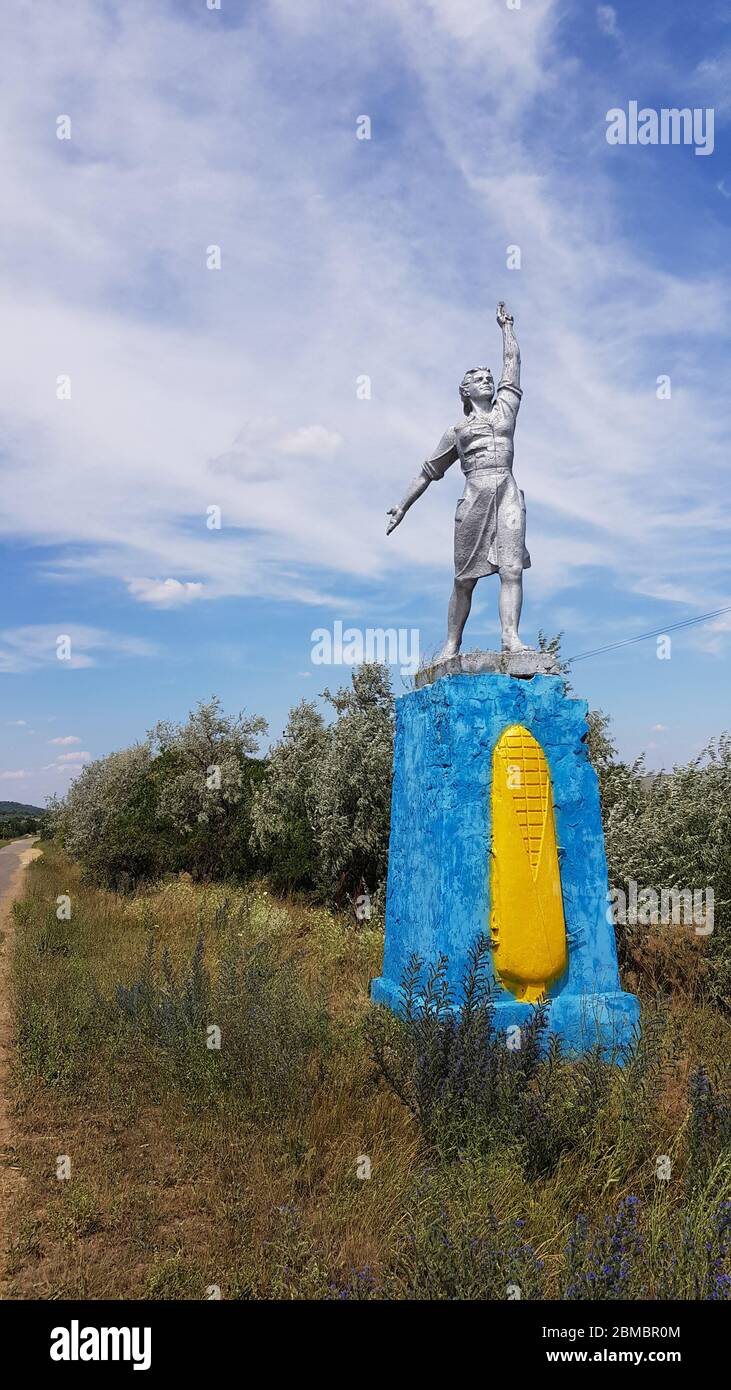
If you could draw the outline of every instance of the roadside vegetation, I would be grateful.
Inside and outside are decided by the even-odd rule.
[[[27,872],[27,896],[16,906],[14,1115],[24,1186],[13,1215],[10,1286],[16,1297],[167,1298],[301,1299],[728,1298],[731,1227],[731,1026],[728,972],[730,746],[724,738],[697,762],[648,783],[643,768],[618,762],[602,715],[591,716],[590,751],[601,781],[611,880],[715,888],[715,931],[704,937],[686,926],[618,929],[624,982],[643,1000],[643,1039],[621,1068],[592,1053],[574,1063],[542,1046],[543,1012],[536,1007],[532,1035],[513,1053],[493,1031],[488,946],[479,939],[456,1002],[446,994],[444,962],[411,962],[401,1018],[369,1005],[368,984],[380,971],[393,707],[387,676],[378,668],[362,668],[349,689],[330,696],[331,721],[301,704],[266,762],[257,753],[261,720],[229,720],[212,701],[181,727],[159,726],[147,744],[89,766],[53,815],[54,837]],[[211,767],[222,770],[218,788],[207,786]],[[368,911],[355,912],[367,886]]]
[[[434,980],[427,1009],[401,1020],[368,1005],[368,981],[380,968],[382,932],[322,907],[275,900],[261,883],[240,889],[179,879],[128,897],[86,885],[63,851],[48,844],[28,872],[28,896],[17,906],[15,1123],[25,1186],[13,1216],[10,1289],[19,1297],[207,1298],[216,1285],[225,1298],[486,1298],[525,1297],[726,1297],[731,1181],[731,1101],[721,1064],[731,1049],[731,1023],[718,1008],[688,992],[644,1000],[644,1042],[623,1070],[590,1056],[572,1065],[553,1052],[541,1062],[532,1046],[510,1054],[489,1028],[489,1002],[479,961],[462,1030],[453,1030]],[[58,921],[56,901],[71,897],[71,921]],[[70,1178],[56,1176],[68,1158]]]

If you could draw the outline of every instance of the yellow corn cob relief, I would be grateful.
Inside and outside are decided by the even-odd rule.
[[[543,750],[529,730],[519,725],[510,725],[501,735],[493,752],[492,797],[491,926],[496,974],[506,988],[523,1002],[534,1003],[566,970],[568,957],[550,773]]]

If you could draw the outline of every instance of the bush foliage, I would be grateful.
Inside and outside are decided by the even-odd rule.
[[[350,686],[323,693],[324,711],[304,700],[291,711],[285,730],[265,758],[258,749],[267,724],[257,715],[226,716],[216,698],[198,707],[181,726],[160,722],[144,742],[90,764],[51,813],[56,835],[92,881],[121,891],[186,870],[196,879],[247,880],[265,875],[277,892],[304,892],[320,901],[340,904],[366,890],[377,906],[387,874],[395,700],[386,668],[372,663],[354,670]],[[731,736],[723,735],[689,763],[648,777],[642,758],[630,765],[618,759],[605,714],[591,711],[586,749],[599,778],[611,886],[625,887],[631,879],[642,888],[712,890],[715,897],[714,931],[705,939],[688,925],[650,928],[628,922],[617,927],[620,961],[630,988],[652,990],[686,989],[731,1007]]]
[[[121,892],[182,870],[199,879],[245,879],[267,873],[276,889],[314,891],[321,899],[343,899],[364,885],[374,894],[386,875],[393,738],[393,696],[387,669],[370,664],[354,671],[351,687],[322,695],[333,716],[329,724],[312,703],[303,702],[291,712],[285,732],[266,760],[258,756],[258,744],[267,727],[261,716],[225,716],[217,698],[200,704],[184,724],[158,723],[145,741],[87,765],[64,798],[50,806],[54,834],[70,855],[81,863],[88,880]]]

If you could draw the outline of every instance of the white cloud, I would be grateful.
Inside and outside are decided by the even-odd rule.
[[[696,67],[691,75],[696,91],[705,104],[713,107],[719,121],[731,114],[731,47],[711,58],[701,61]]]
[[[48,741],[52,745],[66,746],[80,743],[81,741],[80,737],[68,735],[54,738]]]
[[[0,780],[23,780],[27,778],[28,774],[23,770],[17,770],[13,771],[4,771],[0,772]]]
[[[727,652],[729,644],[728,640],[731,633],[731,612],[711,620],[693,631],[690,635],[690,641],[697,649],[711,656],[721,656]]]
[[[85,762],[91,760],[91,754],[87,751],[78,750],[65,754],[59,755],[55,762],[59,765],[72,764]]]
[[[12,674],[28,672],[52,665],[65,669],[82,669],[96,665],[100,656],[111,662],[118,658],[146,657],[155,654],[156,648],[150,642],[134,637],[125,636],[89,626],[60,622],[56,624],[31,625],[0,631],[0,673]],[[70,656],[61,660],[58,655],[59,640],[62,636],[70,640]]]
[[[278,442],[277,447],[279,453],[296,457],[326,459],[332,458],[340,449],[343,443],[342,436],[321,425],[312,425],[301,427],[286,435]]]
[[[601,4],[597,6],[596,14],[598,26],[603,33],[611,37],[619,37],[619,32],[616,9],[612,5],[606,4]]]
[[[534,594],[573,584],[586,564],[603,565],[619,589],[704,604],[712,559],[728,551],[728,530],[717,501],[726,485],[728,410],[719,393],[709,414],[707,365],[728,310],[724,282],[693,254],[670,273],[629,243],[605,140],[601,94],[562,47],[564,6],[556,0],[537,0],[516,12],[463,0],[343,0],[338,6],[277,0],[241,26],[188,23],[177,11],[132,0],[111,10],[83,0],[62,11],[42,0],[8,36],[4,95],[16,143],[4,194],[7,247],[0,360],[12,447],[3,492],[6,534],[42,547],[47,571],[64,578],[111,581],[141,603],[168,609],[197,599],[258,594],[321,605],[352,579],[422,585],[448,571],[457,479],[451,474],[387,542],[383,516],[459,410],[457,384],[465,367],[499,350],[492,305],[503,295],[514,310],[523,352],[525,398],[516,443],[516,476],[527,494]],[[373,141],[356,142],[354,94],[372,91]],[[73,95],[73,140],[55,140],[54,113],[66,110]],[[10,644],[0,662],[11,671],[43,664]],[[404,79],[402,101],[382,78],[383,52]],[[327,43],[328,84],[291,80],[314,69]],[[504,248],[518,240],[524,257],[520,275],[505,270]],[[654,381],[665,370],[673,374],[673,402],[657,401]],[[222,245],[222,271],[205,270],[205,246]],[[72,377],[71,401],[55,398],[58,373]],[[222,530],[206,529],[206,508],[221,506]],[[617,13],[603,4],[596,18],[614,33]],[[371,400],[356,398],[355,380],[371,377]],[[682,552],[683,596],[671,590]],[[158,79],[173,64],[175,90]],[[394,107],[386,139],[383,105]],[[97,659],[89,646],[76,664]],[[34,82],[24,80],[32,51]]]
[[[181,606],[203,595],[203,584],[199,582],[183,582],[173,578],[168,578],[164,580],[144,578],[135,578],[128,581],[128,588],[132,596],[143,602],[162,608]]]

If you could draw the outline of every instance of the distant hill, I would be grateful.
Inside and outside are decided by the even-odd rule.
[[[36,806],[12,801],[0,801],[0,818],[22,816],[31,817],[45,814],[44,809]]]

